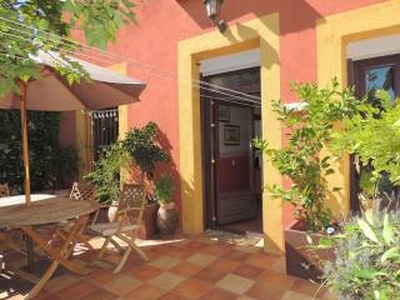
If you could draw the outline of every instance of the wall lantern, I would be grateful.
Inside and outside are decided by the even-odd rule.
[[[204,0],[204,4],[206,8],[207,14],[208,17],[213,21],[214,25],[218,26],[219,29],[222,34],[226,31],[227,25],[225,21],[224,20],[220,20],[218,21],[223,0]]]

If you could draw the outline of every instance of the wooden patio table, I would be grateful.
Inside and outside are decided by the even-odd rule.
[[[0,202],[0,227],[6,227],[20,228],[40,246],[53,261],[44,274],[25,298],[30,299],[34,298],[52,276],[60,264],[65,268],[72,272],[80,274],[86,274],[91,271],[69,260],[68,257],[75,245],[76,241],[76,235],[84,229],[89,218],[89,214],[99,209],[100,206],[90,201],[81,201],[69,198],[50,195],[46,196],[36,196],[32,195],[33,203],[30,207],[26,207],[24,203],[24,196],[19,196],[2,198]],[[65,239],[58,239],[64,241],[58,244],[49,242],[34,229],[34,226],[61,222],[67,221],[71,223],[69,232]],[[51,239],[57,240],[57,234]]]

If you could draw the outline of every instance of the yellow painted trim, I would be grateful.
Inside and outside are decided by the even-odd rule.
[[[124,139],[125,135],[129,128],[128,127],[128,107],[127,105],[123,105],[118,107],[119,113],[118,115],[119,119],[119,139]],[[127,75],[128,69],[127,63],[122,63],[120,64],[119,64],[108,67],[109,69],[117,72],[124,75]]]
[[[330,16],[319,20],[317,28],[317,46],[318,84],[325,87],[335,75],[344,87],[347,85],[346,45],[351,42],[374,38],[385,35],[392,34],[400,34],[400,24],[399,19],[400,1],[394,0]],[[343,188],[339,195],[331,199],[330,205],[337,214],[348,215],[350,207],[350,173],[349,157],[344,157],[340,162],[336,164],[336,174],[330,177],[329,183],[330,187],[337,186],[342,186]]]
[[[272,147],[282,147],[281,126],[273,115],[271,104],[271,100],[280,98],[279,28],[279,15],[275,13],[254,19],[242,24],[230,25],[227,32],[223,35],[216,30],[206,34],[181,41],[178,46],[179,100],[180,154],[180,170],[182,189],[182,214],[183,232],[193,234],[202,233],[204,224],[203,215],[203,186],[201,152],[200,96],[198,88],[192,87],[189,80],[199,80],[199,68],[198,64],[201,60],[260,47],[261,53],[261,88],[263,123],[263,137],[268,140]],[[265,250],[271,253],[282,253],[284,248],[283,225],[282,202],[263,195],[263,211],[265,243]],[[282,179],[279,173],[268,162],[264,161],[264,184],[282,184]]]
[[[78,151],[78,155],[80,160],[79,175],[81,179],[92,170],[92,163],[94,159],[93,146],[94,145],[93,138],[92,125],[91,118],[86,114],[82,112],[78,111],[76,114],[76,140]],[[119,138],[124,137],[128,129],[128,111],[127,104],[123,106],[119,106]],[[127,74],[127,65],[128,64],[124,63],[113,65],[108,67],[108,69],[112,70],[125,75]]]

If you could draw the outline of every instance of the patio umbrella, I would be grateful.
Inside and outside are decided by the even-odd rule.
[[[144,82],[109,70],[81,60],[73,58],[68,59],[78,62],[84,69],[91,79],[90,81],[83,80],[82,82],[71,85],[55,71],[54,66],[62,60],[53,53],[40,52],[37,57],[34,58],[41,73],[41,79],[29,81],[28,83],[20,82],[20,94],[11,94],[4,97],[0,98],[0,109],[20,109],[21,115],[22,144],[25,179],[25,184],[26,206],[31,206],[30,191],[30,182],[29,159],[28,143],[27,110],[50,111],[59,111],[96,110],[128,104],[137,101],[139,96],[146,86]]]

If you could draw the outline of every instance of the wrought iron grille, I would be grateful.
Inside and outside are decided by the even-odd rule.
[[[101,157],[102,153],[110,147],[118,138],[119,130],[118,112],[118,108],[116,106],[115,108],[93,111],[92,114],[93,129],[94,151],[94,160],[97,161]]]

